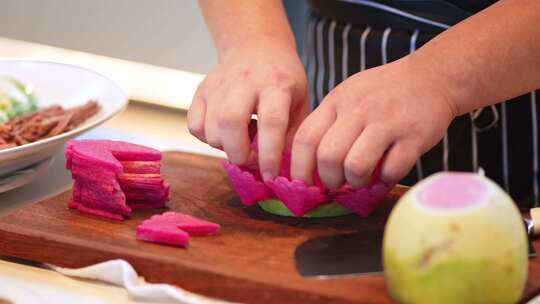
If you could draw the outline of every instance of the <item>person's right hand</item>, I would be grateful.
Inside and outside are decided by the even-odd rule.
[[[237,164],[246,164],[250,154],[250,141],[248,129],[252,114],[257,114],[259,162],[262,176],[266,180],[278,175],[282,155],[285,145],[290,143],[295,132],[304,117],[308,114],[307,81],[303,66],[293,46],[280,44],[274,41],[264,42],[257,41],[247,44],[237,45],[230,49],[221,57],[218,65],[200,84],[194,96],[188,115],[188,128],[193,135],[212,146],[225,151],[230,161]]]

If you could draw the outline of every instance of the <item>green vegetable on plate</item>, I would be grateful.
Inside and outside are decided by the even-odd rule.
[[[37,101],[33,93],[33,88],[31,85],[27,85],[11,77],[0,77],[0,123],[4,123],[15,117],[19,117],[37,110]]]

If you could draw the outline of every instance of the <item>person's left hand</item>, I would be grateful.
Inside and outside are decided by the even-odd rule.
[[[396,183],[406,175],[420,156],[441,140],[457,111],[444,87],[444,81],[440,75],[434,75],[429,68],[423,68],[406,58],[353,75],[338,86],[326,96],[320,106],[305,119],[293,139],[291,177],[312,184],[313,171],[317,168],[322,181],[329,189],[337,189],[346,182],[356,188],[367,185],[380,159],[384,157],[380,176],[385,182]]]

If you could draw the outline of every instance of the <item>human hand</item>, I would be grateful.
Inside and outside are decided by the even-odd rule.
[[[246,164],[250,155],[250,142],[248,127],[252,114],[257,113],[258,143],[258,159],[263,179],[269,179],[278,175],[283,151],[287,141],[291,142],[296,129],[308,113],[307,90],[307,81],[303,67],[293,47],[275,42],[265,42],[257,41],[248,44],[237,45],[220,58],[220,62],[214,71],[209,74],[198,87],[188,114],[188,128],[193,135],[212,146],[225,151],[230,161],[237,164]]]
[[[439,75],[432,73],[429,68],[424,68],[405,58],[386,65],[355,74],[342,83],[327,95],[320,106],[302,123],[294,139],[292,151],[292,162],[291,173],[293,178],[312,183],[313,171],[317,168],[322,182],[331,189],[337,189],[346,182],[355,187],[361,187],[368,184],[377,165],[382,158],[381,177],[385,182],[396,183],[405,176],[420,156],[441,140],[456,114],[456,110],[449,100],[447,92],[444,91],[444,82]]]

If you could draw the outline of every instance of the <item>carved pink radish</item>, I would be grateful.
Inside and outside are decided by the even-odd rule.
[[[314,176],[315,185],[311,186],[306,185],[303,181],[291,180],[290,172],[291,162],[291,152],[288,150],[283,153],[279,176],[272,180],[263,182],[256,164],[248,168],[235,165],[231,163],[225,163],[224,166],[233,187],[238,194],[242,202],[247,205],[252,205],[262,201],[277,197],[296,216],[302,216],[324,204],[336,202],[364,217],[368,216],[380,203],[393,186],[385,183],[379,179],[379,166],[373,176],[370,185],[360,189],[353,189],[347,185],[343,186],[339,191],[330,191],[324,186],[316,172]],[[257,151],[257,138],[256,135],[251,145],[252,150]]]

